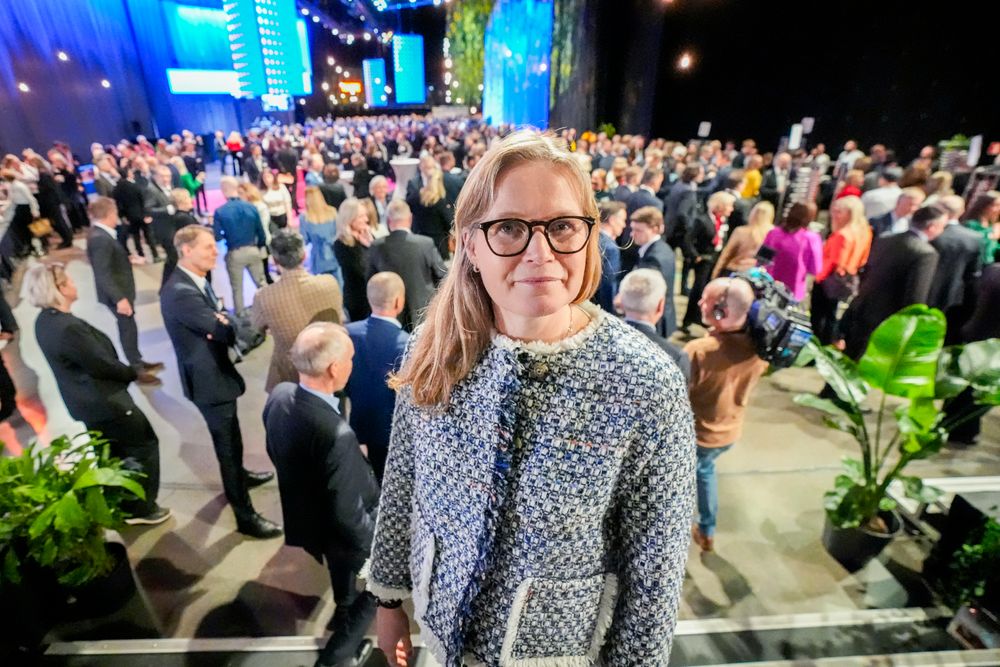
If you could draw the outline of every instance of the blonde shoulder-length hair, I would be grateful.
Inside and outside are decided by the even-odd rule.
[[[553,135],[524,129],[494,143],[472,170],[457,199],[454,218],[456,245],[453,262],[445,279],[428,307],[423,323],[401,370],[390,378],[389,386],[395,390],[409,386],[414,404],[426,407],[446,407],[454,386],[469,374],[489,345],[495,324],[492,302],[479,275],[474,272],[466,250],[466,234],[472,225],[482,221],[494,202],[497,189],[505,174],[515,167],[529,163],[544,163],[566,179],[578,197],[583,215],[598,219],[599,213],[588,176],[581,171],[564,144]],[[586,256],[583,281],[572,303],[582,303],[594,294],[600,279],[599,234],[592,230],[585,250]]]
[[[344,200],[339,209],[336,210],[336,238],[341,241],[344,245],[353,247],[356,241],[354,233],[351,228],[351,224],[358,216],[362,208],[361,200],[351,197]]]
[[[432,206],[436,204],[445,197],[445,192],[442,169],[435,163],[431,171],[425,186],[420,189],[419,194],[419,198],[422,205],[426,207]]]

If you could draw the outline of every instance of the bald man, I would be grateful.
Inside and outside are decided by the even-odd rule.
[[[689,342],[684,349],[690,360],[690,398],[695,417],[697,448],[697,495],[699,521],[692,529],[693,540],[704,551],[713,551],[718,501],[715,460],[729,449],[741,436],[745,411],[751,392],[761,376],[768,368],[768,363],[758,357],[753,343],[746,331],[747,316],[755,295],[747,281],[737,278],[720,278],[710,282],[704,289],[699,305],[703,322],[710,327],[708,336]]]

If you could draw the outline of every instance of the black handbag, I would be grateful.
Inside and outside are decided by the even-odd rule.
[[[821,282],[821,286],[827,298],[833,301],[848,301],[852,299],[857,295],[859,287],[859,277],[855,274],[843,274],[834,272],[829,275]]]

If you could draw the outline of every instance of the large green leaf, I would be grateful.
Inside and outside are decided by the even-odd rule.
[[[967,379],[974,389],[977,402],[995,405],[1000,404],[1000,339],[988,339],[967,344],[963,347],[958,363],[962,376]]]
[[[87,527],[91,524],[91,520],[84,512],[82,507],[76,497],[72,492],[68,492],[65,496],[58,501],[55,506],[56,510],[55,515],[55,528],[61,532],[70,532],[76,530],[80,530]]]
[[[821,347],[814,338],[806,346],[807,353],[813,355],[817,370],[830,386],[840,400],[847,404],[856,405],[862,403],[868,395],[869,387],[859,374],[857,366],[853,360],[831,346]]]
[[[913,398],[934,396],[939,357],[942,349],[946,326],[946,320],[942,312],[918,303],[907,307],[885,320],[872,334],[866,351],[858,365],[859,374],[870,385],[892,395]]]
[[[969,382],[962,374],[959,361],[963,346],[951,346],[943,349],[938,363],[934,397],[941,399],[953,398],[958,395],[969,386]]]

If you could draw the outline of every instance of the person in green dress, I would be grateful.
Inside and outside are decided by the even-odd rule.
[[[1000,197],[1000,191],[993,190],[978,195],[966,212],[962,220],[962,224],[983,236],[982,259],[984,266],[997,261],[997,252],[1000,247]]]

